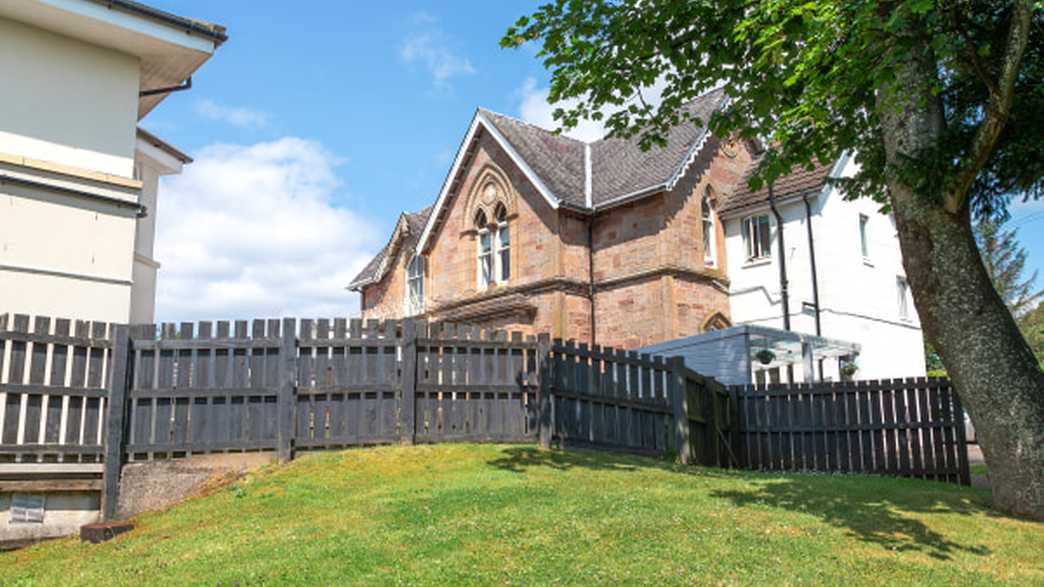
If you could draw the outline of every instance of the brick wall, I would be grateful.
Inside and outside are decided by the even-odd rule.
[[[451,319],[531,334],[547,332],[556,337],[590,341],[591,311],[587,290],[589,276],[588,217],[569,211],[553,209],[488,133],[478,138],[477,147],[441,228],[432,235],[425,286],[427,316],[432,320]],[[593,224],[596,331],[597,344],[634,348],[700,332],[708,318],[717,313],[729,317],[723,224],[716,220],[717,263],[707,268],[702,247],[701,201],[707,185],[713,186],[716,201],[731,191],[751,159],[743,144],[733,145],[728,156],[714,138],[708,150],[671,192],[655,195],[599,214]],[[477,285],[477,234],[474,223],[475,210],[482,205],[482,187],[491,179],[503,182],[508,193],[512,272],[510,282],[480,291]],[[393,317],[401,312],[406,260],[398,257],[382,283],[366,288],[364,317]]]

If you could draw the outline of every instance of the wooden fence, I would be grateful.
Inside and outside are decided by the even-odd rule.
[[[615,349],[557,341],[550,347],[551,373],[548,389],[550,399],[551,439],[567,446],[583,446],[654,455],[677,455],[682,462],[726,467],[731,460],[721,440],[729,433],[728,406],[729,396],[723,386],[686,368],[679,357],[669,359]]]
[[[946,380],[918,380],[806,386],[726,387],[685,367],[680,357],[669,358],[469,327],[409,320],[263,320],[135,327],[42,318],[0,315],[0,474],[30,469],[104,473],[103,515],[113,514],[122,463],[224,451],[274,450],[285,461],[296,451],[370,444],[457,441],[539,442],[544,446],[583,446],[678,458],[681,462],[785,471],[804,470],[881,473],[968,483],[962,408]]]
[[[105,418],[108,376],[112,366],[113,328],[105,323],[35,317],[31,326],[29,317],[24,315],[1,315],[0,320],[0,454],[0,463],[10,464],[53,463],[78,464],[103,462]],[[78,467],[78,471],[100,472],[98,466]]]
[[[947,379],[908,378],[876,381],[759,386],[735,386],[730,388],[736,402],[740,433],[736,449],[740,466],[754,469],[784,471],[801,470],[884,474],[970,484],[964,425],[964,412]]]

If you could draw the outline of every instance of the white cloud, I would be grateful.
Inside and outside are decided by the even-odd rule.
[[[203,148],[181,175],[162,180],[158,216],[156,259],[162,263],[158,279],[157,310],[159,320],[207,320],[264,317],[345,317],[357,311],[358,295],[343,289],[381,245],[373,223],[354,211],[334,204],[332,198],[340,184],[335,170],[340,160],[316,142],[290,137],[246,146],[219,144]]]
[[[256,129],[267,127],[269,123],[269,115],[264,112],[250,108],[225,106],[208,99],[197,101],[195,109],[197,114],[207,119],[223,122],[237,127]]]
[[[406,36],[399,49],[399,57],[407,64],[419,63],[430,73],[437,87],[447,87],[449,80],[455,77],[474,74],[476,70],[468,59],[455,53],[450,47],[449,38],[439,26],[435,17],[423,12],[417,12],[411,19],[415,30]]]
[[[520,117],[524,120],[546,129],[557,129],[561,126],[553,118],[554,110],[561,107],[567,109],[576,105],[580,100],[574,98],[551,104],[548,100],[549,88],[539,86],[534,77],[528,77],[518,92],[521,98]],[[567,136],[584,141],[592,141],[600,139],[606,134],[606,129],[603,121],[581,120],[576,127],[563,134]],[[642,92],[645,101],[653,105],[659,105],[662,93],[666,86],[666,81],[662,79]],[[623,107],[602,109],[603,113],[607,116]]]

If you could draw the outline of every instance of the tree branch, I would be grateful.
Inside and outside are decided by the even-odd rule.
[[[983,119],[979,124],[972,142],[970,151],[958,164],[955,177],[946,199],[946,207],[949,212],[956,213],[965,205],[976,177],[989,158],[1007,122],[1016,79],[1028,41],[1033,12],[1033,0],[1018,0],[1014,5],[1010,23],[1006,48],[999,77],[990,89],[990,96]]]

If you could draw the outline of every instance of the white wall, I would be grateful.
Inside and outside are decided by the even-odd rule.
[[[857,343],[862,346],[856,379],[864,379],[921,376],[925,374],[921,332],[912,297],[908,297],[909,320],[900,320],[896,280],[905,274],[895,227],[889,217],[879,212],[879,205],[868,198],[845,202],[837,190],[828,188],[826,192],[810,199],[821,311],[822,336]],[[741,233],[741,216],[725,220],[731,312],[734,324],[750,323],[779,328],[783,327],[775,222],[773,218],[772,257],[768,262],[747,264]],[[814,313],[803,310],[803,302],[813,302],[811,271],[804,204],[800,200],[779,205],[784,221],[784,236],[792,330],[815,334]],[[859,214],[868,215],[868,257],[864,260],[861,250],[859,231]],[[842,173],[847,176],[858,170],[853,161],[848,161]],[[836,377],[836,371],[831,364],[825,373]],[[766,205],[762,211],[772,216]]]
[[[137,114],[140,67],[136,57],[85,43],[10,20],[0,19],[0,69],[7,81],[0,92],[0,152],[16,154],[26,157],[128,177],[132,175]]]
[[[45,189],[24,187],[4,183],[0,188],[0,313],[23,313],[80,319],[124,322],[128,319],[132,277],[133,245],[136,216],[133,208],[75,196],[59,194]]]

